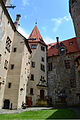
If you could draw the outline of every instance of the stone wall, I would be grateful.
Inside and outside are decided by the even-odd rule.
[[[6,78],[8,69],[9,61],[12,48],[13,39],[14,35],[14,31],[12,27],[8,18],[4,12],[1,6],[0,7],[0,54],[1,54],[0,58],[1,56],[0,61],[0,108],[4,107],[3,106],[3,99],[5,86],[6,82]],[[9,38],[11,42],[10,45],[10,52],[6,49],[7,43],[6,45],[7,38],[9,41]],[[6,61],[6,68],[4,68],[5,64]]]
[[[80,51],[80,0],[75,0],[73,3],[72,0],[70,0],[70,12],[73,22],[75,33],[77,37],[77,45]]]
[[[17,32],[15,32],[13,43],[12,48],[10,59],[9,63],[9,67],[7,77],[6,87],[5,88],[4,101],[7,100],[11,101],[10,102],[9,108],[11,108],[12,105],[12,109],[21,108],[22,103],[25,103],[26,97],[26,88],[28,79],[27,77],[28,75],[26,74],[26,70],[29,69],[29,66],[26,65],[26,63],[28,60],[28,55],[30,55],[30,54],[27,47],[26,46],[25,42],[24,37],[23,37]],[[11,83],[11,87],[9,89],[8,85],[9,87],[9,83]],[[12,69],[11,66],[14,65],[14,66]],[[15,49],[16,47],[16,51],[14,51]]]
[[[46,61],[46,47],[44,46],[45,47],[45,51],[43,51],[41,50],[41,46],[43,46],[43,45],[39,43],[38,42],[37,47],[36,49],[32,49],[32,55],[31,62],[35,62],[35,67],[33,67],[31,66],[30,70],[30,74],[33,74],[34,76],[34,80],[31,80],[31,77],[29,77],[28,85],[27,94],[28,97],[31,97],[32,101],[32,106],[36,106],[37,104],[37,102],[40,98],[40,90],[44,90],[44,93],[46,97],[47,95],[47,86],[46,87],[38,86],[37,85],[39,84],[41,77],[42,76],[43,76],[45,80],[44,84],[47,85],[47,75],[46,64],[47,64]],[[41,62],[45,67],[45,71],[42,71],[41,68]],[[30,88],[33,88],[33,95],[30,94]],[[44,62],[41,61],[41,57],[44,57]]]
[[[76,52],[78,53],[68,54],[64,56],[55,56],[48,58],[48,64],[51,63],[52,63],[52,70],[50,71],[48,71],[48,93],[49,101],[49,105],[51,105],[56,106],[54,105],[65,103],[63,104],[72,105],[77,104],[79,102],[76,94],[78,92],[77,87],[77,86],[79,82],[79,78],[77,82],[76,77],[77,77],[76,75],[76,71],[74,63],[75,57],[80,53]],[[68,64],[64,62],[66,61],[65,60],[71,61],[70,62],[70,69],[69,67],[69,62]],[[68,65],[67,69],[66,66],[66,65]],[[79,85],[78,87],[80,87]]]

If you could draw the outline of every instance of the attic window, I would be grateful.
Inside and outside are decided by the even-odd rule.
[[[55,46],[51,46],[52,50]]]
[[[69,42],[69,45],[72,45],[73,43],[74,42]]]
[[[51,46],[51,44],[48,45]]]
[[[59,50],[62,52],[64,52],[66,50],[63,48]]]
[[[60,51],[60,53],[62,56],[65,52],[65,48],[61,48]]]
[[[36,40],[36,38],[31,38],[30,36],[30,40]]]

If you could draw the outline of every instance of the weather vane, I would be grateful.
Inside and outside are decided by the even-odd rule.
[[[37,24],[37,18],[35,24],[36,26]]]

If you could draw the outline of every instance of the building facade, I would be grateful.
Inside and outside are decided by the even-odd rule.
[[[57,43],[49,44],[48,47],[48,96],[49,100],[48,101],[49,105],[54,105],[52,106],[59,105],[68,105],[70,106],[80,104],[80,72],[79,74],[80,68],[80,63],[79,65],[80,59],[80,26],[80,1],[78,0],[69,0],[69,9],[73,22],[76,35],[76,37],[65,41],[59,42],[57,37]]]
[[[7,74],[6,83],[4,95],[4,100],[3,98],[4,103],[3,108],[9,109],[10,108],[12,109],[21,108],[24,103],[26,103],[26,92],[28,80],[28,77],[30,73],[30,58],[31,52],[30,48],[28,44],[28,42],[20,33],[16,31],[14,35],[14,38],[12,48],[9,64],[8,72]]]
[[[3,104],[3,100],[5,87],[6,83],[7,71],[8,71],[9,61],[11,53],[12,45],[14,36],[14,32],[16,28],[15,27],[11,19],[9,14],[8,13],[7,9],[6,9],[3,1],[0,1],[0,108],[2,108]]]
[[[75,62],[76,57],[80,54],[80,53],[77,47],[77,41],[76,37],[65,41],[59,42],[57,40],[57,43],[51,44],[48,45],[48,89],[49,105],[57,106],[61,106],[66,105],[71,106],[76,105],[80,103],[80,97],[79,99],[78,95],[80,92],[79,87],[80,89],[80,83],[79,79],[77,79],[76,69]]]
[[[0,10],[0,108],[4,108],[7,109],[11,108],[12,109],[21,108],[24,103],[26,103],[26,91],[27,87],[28,77],[30,73],[30,62],[31,50],[28,43],[27,39],[17,31],[17,29],[19,21],[20,15],[17,15],[16,20],[16,21],[14,24],[9,14],[7,8],[6,10],[6,6],[8,6],[10,2],[10,0],[6,1],[3,1],[1,0],[0,5],[1,3]]]
[[[79,51],[80,49],[80,23],[79,25],[80,21],[80,0],[69,0],[69,8],[70,14],[72,18],[75,32],[77,39],[77,44]]]
[[[46,45],[38,29],[37,25],[36,24],[30,35],[28,39],[27,39],[21,34],[17,31],[17,29],[19,22],[20,15],[17,15],[16,21],[14,24],[8,12],[8,9],[5,7],[10,5],[10,0],[1,0],[0,3],[0,108],[10,109],[14,109],[21,108],[24,104],[24,103],[29,106],[48,106],[46,105],[53,106],[62,106],[66,105],[71,106],[75,105],[80,104],[80,24],[79,26],[80,20],[80,1],[78,0],[69,0],[69,9],[73,22],[76,35],[76,37],[71,39],[60,42],[59,43],[59,39],[57,36],[57,42],[55,43],[50,44]]]
[[[30,74],[29,80],[28,83],[27,95],[28,99],[28,103],[29,103],[33,106],[46,106],[47,104],[47,71],[46,67],[47,63],[46,58],[46,52],[47,48],[46,48],[47,46],[43,40],[42,36],[41,36],[39,31],[37,27],[38,26],[35,26],[28,39],[29,40],[29,44],[32,51],[31,63]],[[30,102],[31,100],[31,104]]]

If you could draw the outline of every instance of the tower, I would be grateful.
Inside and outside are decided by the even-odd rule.
[[[69,0],[69,11],[71,15],[73,22],[76,35],[77,39],[77,44],[79,51],[80,49],[80,0]]]
[[[29,106],[30,106],[29,103],[31,100],[31,105],[34,106],[44,105],[45,107],[47,104],[47,79],[46,75],[47,77],[47,72],[46,68],[47,68],[46,64],[47,64],[46,58],[46,54],[47,46],[44,41],[38,29],[37,25],[36,24],[30,35],[28,39],[29,40],[29,44],[31,48],[32,52],[31,62],[30,75],[27,90],[27,96],[28,100],[27,101]]]

